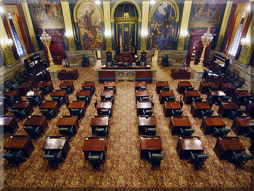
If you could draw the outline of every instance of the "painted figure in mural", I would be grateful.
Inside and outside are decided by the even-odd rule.
[[[84,22],[88,29],[91,29],[92,28],[92,24],[91,15],[93,14],[94,10],[94,9],[89,13],[87,9],[86,14],[82,17],[84,17]]]
[[[89,37],[88,32],[86,29],[85,32],[83,36],[83,41],[85,49],[89,49],[90,47],[89,39],[91,39],[91,37]]]

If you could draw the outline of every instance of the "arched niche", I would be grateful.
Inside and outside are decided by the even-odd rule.
[[[79,0],[75,6],[74,9],[73,13],[75,25],[75,29],[77,33],[77,38],[81,39],[80,40],[80,43],[83,50],[91,50],[97,48],[103,49],[104,46],[103,41],[103,34],[104,28],[103,24],[104,20],[102,9],[93,2],[95,1],[87,0]]]

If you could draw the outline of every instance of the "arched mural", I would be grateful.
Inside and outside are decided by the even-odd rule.
[[[157,48],[161,50],[166,50],[171,49],[173,41],[173,37],[175,24],[175,17],[176,15],[175,10],[172,4],[168,2],[161,2],[154,10],[151,19],[150,40],[150,48]]]
[[[82,48],[84,50],[91,50],[95,48],[99,48],[103,49],[103,33],[101,17],[101,13],[98,7],[94,4],[90,2],[84,2],[78,7],[77,12],[77,19],[80,32],[80,36]]]

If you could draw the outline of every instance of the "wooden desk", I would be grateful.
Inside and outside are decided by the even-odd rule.
[[[97,111],[97,113],[100,113],[101,109],[107,109],[111,110],[110,116],[112,116],[112,102],[108,101],[101,101],[99,102],[98,102],[96,107]]]
[[[241,108],[238,106],[238,104],[231,102],[233,103],[229,102],[231,103],[221,103],[220,108],[219,106],[218,114],[223,118],[225,118],[229,116],[230,115],[230,111],[232,110],[236,110]]]
[[[200,111],[203,110],[209,110],[211,109],[210,105],[206,102],[194,102],[191,104],[191,108],[190,112],[194,118],[196,117],[200,117]]]
[[[141,159],[148,159],[149,157],[148,152],[151,151],[162,151],[162,143],[160,137],[161,136],[141,136],[140,139],[140,145],[141,155]]]
[[[221,92],[222,91],[228,96],[232,97],[234,93],[234,92],[236,89],[232,84],[228,82],[229,83],[226,83],[222,82],[220,88]]]
[[[85,102],[86,101],[71,101],[68,106],[69,111],[71,114],[71,109],[79,109],[79,110],[83,109],[83,115],[82,116],[86,115],[85,114],[86,109],[85,105],[86,107]]]
[[[180,128],[189,129],[191,128],[191,124],[190,121],[187,116],[175,116],[173,117],[174,116],[170,117],[170,123],[169,127],[171,130],[171,134],[174,135],[179,135],[180,133]]]
[[[38,86],[44,86],[49,87],[50,91],[48,92],[50,93],[54,90],[53,86],[52,81],[42,81],[38,83]]]
[[[64,102],[67,106],[69,104],[69,100],[67,96],[67,94],[65,90],[55,90],[51,93],[51,97],[64,97]]]
[[[145,127],[156,127],[157,123],[157,119],[156,121],[155,117],[151,117],[139,116],[139,120],[138,125],[139,129],[139,133],[141,133],[145,132]]]
[[[168,81],[157,81],[156,84],[156,90],[157,94],[159,94],[161,89],[163,88],[161,87],[169,87],[169,85]]]
[[[217,90],[219,91],[209,91],[207,98],[208,103],[213,104],[216,102],[217,102],[219,96],[221,98],[226,96],[226,95],[223,91]],[[212,96],[212,98],[209,97]]]
[[[135,82],[135,90],[139,90],[140,87],[146,87],[147,89],[147,83],[145,82]]]
[[[164,105],[163,111],[165,116],[165,117],[169,117],[172,116],[172,110],[180,110],[181,108],[181,107],[180,103],[176,101],[172,102],[166,102],[165,100]]]
[[[160,90],[159,101],[160,99],[160,104],[164,104],[165,100],[166,102],[166,97],[174,97],[175,96],[173,90],[165,91]]]
[[[254,101],[249,101],[247,107],[246,106],[246,111],[245,111],[248,116],[254,117]]]
[[[27,92],[26,97],[30,96],[28,97],[34,97],[34,99],[38,97],[39,96],[41,101],[41,102],[40,101],[38,105],[42,104],[40,103],[45,100],[44,96],[43,91],[39,90],[33,90],[35,91],[31,91]]]
[[[220,127],[222,128],[226,126],[225,122],[223,120],[220,116],[204,116],[202,121],[201,128],[205,131],[203,132],[207,135],[208,134],[212,134],[214,128],[216,127]]]
[[[85,158],[87,158],[89,154],[89,152],[98,151],[105,153],[103,155],[105,160],[106,143],[106,139],[105,138],[93,137],[86,137],[83,147],[83,151],[85,156]]]
[[[46,155],[48,151],[58,151],[62,150],[63,152],[63,157],[66,158],[70,148],[69,145],[67,137],[63,136],[48,136],[45,141],[42,147],[42,150],[46,152],[45,153]]]
[[[185,91],[184,94],[183,100],[185,103],[186,104],[191,104],[192,102],[192,98],[198,97],[202,96],[201,95],[198,90],[194,90],[192,91]]]
[[[91,99],[91,91],[89,90],[78,90],[76,94],[77,99],[79,98],[77,97],[83,96],[87,96],[88,98],[88,103],[90,103]]]
[[[114,93],[116,93],[116,83],[114,82],[109,82],[111,81],[108,82],[104,82],[104,90],[107,90],[107,87],[115,87],[115,89]]]
[[[75,89],[73,83],[73,81],[62,81],[60,85],[58,86],[62,89],[63,86],[70,87],[71,87],[71,93],[69,94],[73,93],[73,92]]]
[[[149,102],[145,101],[137,101],[137,116],[142,115],[143,115],[143,110],[147,110],[150,109],[148,110],[152,109],[152,105],[151,102],[147,101]]]
[[[246,116],[241,116],[243,117],[236,117],[233,122],[233,124],[231,128],[234,132],[235,133],[237,134],[235,135],[244,135],[246,133],[246,129],[249,127],[250,127],[254,128],[254,119],[250,117]]]
[[[179,81],[178,84],[177,91],[179,94],[183,94],[184,92],[185,87],[192,87],[192,84],[188,81]]]
[[[67,127],[74,126],[74,133],[76,133],[79,127],[78,120],[77,116],[60,116],[59,119],[56,124],[58,128]]]
[[[90,123],[92,130],[93,135],[95,132],[95,128],[98,127],[109,127],[109,117],[107,116],[93,116],[91,121],[91,125]]]
[[[43,102],[39,107],[39,109],[54,109],[54,110],[57,116],[59,112],[59,106],[57,102],[53,101],[43,101]]]
[[[21,149],[26,152],[26,157],[29,157],[31,154],[34,148],[34,147],[29,136],[27,135],[12,135],[4,144],[4,149],[9,150],[16,150]]]
[[[214,151],[217,155],[219,159],[230,159],[230,155],[232,151],[245,151],[245,148],[243,144],[238,137],[218,137],[217,140],[214,150]]]
[[[101,93],[100,97],[101,95],[101,100],[104,100],[106,98],[104,97],[108,97],[112,98],[113,96],[113,99],[112,104],[114,101],[114,91],[110,90],[102,90]]]
[[[27,82],[25,82],[20,85],[19,87],[19,91],[21,96],[25,96],[26,95],[28,91],[32,90],[34,87],[31,81]]]
[[[136,97],[136,102],[141,100],[140,99],[140,98],[145,97],[149,97],[149,92],[146,90],[137,90],[135,91]]]
[[[19,91],[17,90],[9,90],[4,93],[4,97],[12,96],[16,99],[15,100],[12,104],[16,101],[22,101],[22,99]]]
[[[205,94],[210,90],[207,88],[214,86],[215,86],[215,84],[211,82],[201,82],[199,87],[199,91],[201,94]]]
[[[172,69],[171,72],[171,77],[174,79],[190,79],[191,73],[188,69],[186,70],[181,70],[183,71],[176,69]]]
[[[236,101],[240,106],[241,104],[242,103],[238,102],[237,97],[240,96],[248,99],[248,98],[253,96],[246,90],[235,90],[233,94],[232,99]]]
[[[92,87],[91,96],[95,91],[95,85],[94,81],[84,81],[82,85],[83,91],[85,87]]]
[[[178,143],[177,146],[177,152],[181,160],[182,159],[189,159],[190,153],[192,151],[204,151],[204,148],[202,143],[199,137],[197,136],[192,137],[188,136],[184,137],[179,137]]]
[[[0,116],[0,125],[1,129],[3,129],[2,133],[3,132],[9,132],[14,133],[19,127],[15,119],[16,118],[6,116],[2,116],[1,118]]]
[[[26,110],[28,114],[29,115],[33,113],[33,108],[31,102],[23,101],[16,101],[11,108],[12,109],[16,109],[21,110],[26,109]]]
[[[75,70],[61,70],[58,74],[59,81],[60,80],[76,80],[79,76],[79,74],[77,69],[73,69]]]
[[[37,126],[35,127],[40,126],[42,129],[43,133],[45,133],[45,132],[48,127],[47,120],[45,116],[29,116],[25,121],[23,124],[23,126]]]

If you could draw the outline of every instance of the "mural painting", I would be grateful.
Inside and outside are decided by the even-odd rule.
[[[190,16],[190,20],[189,27],[195,28],[206,27],[212,27],[217,28],[220,21],[224,6],[225,0],[221,1],[217,0],[201,0],[203,1],[197,0],[193,0]]]
[[[64,22],[62,12],[61,4],[60,0],[35,0],[37,1],[32,1],[31,6],[33,14],[35,24],[37,28],[38,28],[53,29],[51,28],[57,29],[64,28]]]
[[[103,35],[102,31],[101,14],[98,8],[93,3],[89,2],[83,2],[79,7],[77,11],[78,27],[79,25],[81,43],[83,51],[84,50],[91,50],[94,48],[99,48],[103,49]]]
[[[159,4],[155,9],[153,13],[153,15],[151,19],[151,25],[150,36],[151,34],[150,43],[150,48],[158,48],[161,50],[166,50],[171,49],[173,41],[174,28],[175,24],[175,12],[174,7],[169,3],[164,3],[166,2]]]

